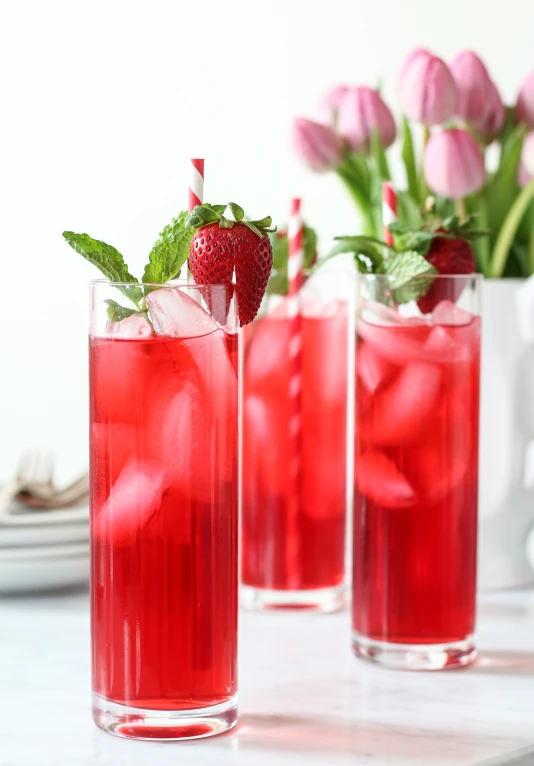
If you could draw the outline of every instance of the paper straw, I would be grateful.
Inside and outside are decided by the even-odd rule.
[[[288,261],[288,314],[290,325],[288,349],[289,381],[289,479],[290,493],[287,511],[288,520],[287,561],[290,588],[297,588],[298,582],[291,583],[293,574],[297,572],[297,559],[299,550],[298,537],[298,515],[300,510],[301,480],[302,468],[301,464],[302,408],[302,342],[299,292],[303,282],[304,253],[303,248],[303,222],[300,214],[301,202],[299,198],[292,199],[288,231],[289,256]]]
[[[203,205],[204,171],[204,158],[190,158],[190,164],[188,198],[188,209],[190,213],[196,205]],[[187,280],[189,284],[194,284],[194,280],[188,267],[187,272]]]
[[[397,195],[392,185],[388,182],[383,182],[382,189],[382,206],[384,234],[384,241],[389,245],[393,245],[393,236],[389,230],[388,225],[397,221]]]
[[[190,163],[189,191],[188,202],[188,210],[192,211],[195,206],[203,204],[204,170],[204,158],[199,159],[195,158],[191,158]]]

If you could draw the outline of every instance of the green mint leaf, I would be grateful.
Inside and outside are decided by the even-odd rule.
[[[225,211],[227,206],[225,205],[209,205],[209,206],[215,213],[219,215],[223,215]]]
[[[149,255],[149,262],[145,268],[143,282],[161,284],[177,277],[188,256],[190,243],[195,229],[186,224],[188,212],[182,212],[167,226],[161,232]]]
[[[272,274],[267,285],[267,295],[279,294],[284,295],[288,293],[288,282],[287,271],[283,270]]]
[[[228,208],[229,207],[236,222],[241,222],[244,217],[244,210],[240,206],[235,203],[231,202],[232,203],[228,203]]]
[[[401,236],[412,231],[410,228],[399,221],[397,221],[389,224],[388,228],[391,233],[397,236]]]
[[[273,233],[269,236],[273,252],[273,270],[278,271],[287,268],[288,258],[288,241],[287,232],[280,232],[280,236]]]
[[[305,268],[310,268],[313,264],[315,262],[317,250],[317,235],[314,229],[305,225],[304,228],[304,264]]]
[[[394,254],[383,261],[381,272],[391,277],[390,286],[393,299],[398,304],[405,303],[416,300],[425,295],[432,284],[432,275],[437,274],[436,268],[419,253],[415,251],[406,251]]]
[[[102,241],[94,239],[85,233],[79,234],[65,230],[62,235],[66,241],[73,249],[101,271],[107,279],[113,282],[126,282],[137,284],[138,280],[130,273],[122,255],[113,247]],[[140,287],[120,288],[136,305],[144,296]]]
[[[402,250],[415,251],[424,256],[428,253],[432,242],[437,236],[436,232],[421,230],[417,231],[410,231],[398,237]]]
[[[123,306],[111,299],[108,299],[104,301],[107,305],[107,314],[110,321],[117,322],[134,315],[146,316],[144,312],[140,312]]]
[[[367,274],[370,273],[370,263],[368,258],[359,254],[355,254],[354,260],[357,270],[361,273]]]
[[[348,253],[352,253],[356,256],[363,255],[369,258],[373,266],[373,270],[379,269],[383,261],[383,257],[379,248],[383,243],[373,238],[361,236],[349,236],[347,237],[336,237],[336,245],[331,249],[326,258],[332,257],[338,254]]]

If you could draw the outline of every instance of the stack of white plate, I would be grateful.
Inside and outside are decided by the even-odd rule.
[[[89,575],[89,513],[87,505],[57,510],[30,510],[15,502],[9,512],[0,518],[0,593],[16,593],[72,586],[87,582]]]

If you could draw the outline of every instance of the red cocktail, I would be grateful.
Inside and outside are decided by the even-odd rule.
[[[469,663],[475,656],[473,638],[475,615],[480,337],[480,320],[475,310],[476,278],[434,277],[451,282],[450,296],[455,299],[462,290],[462,309],[450,300],[441,301],[428,316],[407,315],[379,303],[364,301],[357,324],[355,494],[353,582],[353,640],[356,653],[392,666],[428,669]],[[388,277],[368,277],[376,293],[389,294],[376,288],[377,282]]]
[[[286,299],[278,298],[278,306],[271,300],[264,315],[244,329],[243,474],[242,548],[242,579],[245,602],[248,606],[299,607],[328,611],[339,607],[343,602],[346,504],[347,372],[347,305],[344,301],[302,302],[300,321],[301,365],[300,436],[299,475],[296,487],[291,476],[292,455],[290,390],[293,371],[288,360],[292,321],[287,314]]]
[[[112,286],[96,282],[93,289],[94,322],[90,346],[91,434],[92,627],[94,712],[97,724],[125,736],[152,738],[176,738],[206,736],[235,724],[237,709],[237,335],[222,328],[198,302],[201,292],[196,288],[170,288],[147,291],[148,318],[138,314],[102,328],[100,309]],[[201,288],[222,294],[218,306],[225,304],[225,287]]]

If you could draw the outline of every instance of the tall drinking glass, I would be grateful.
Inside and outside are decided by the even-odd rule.
[[[346,482],[348,302],[343,278],[319,273],[300,290],[298,317],[293,317],[288,296],[272,295],[264,299],[260,317],[243,329],[244,360],[241,576],[243,604],[251,608],[296,607],[319,611],[333,611],[343,606],[345,573]]]
[[[357,318],[354,548],[353,553],[353,647],[356,654],[387,666],[411,669],[437,669],[468,664],[477,656],[474,641],[475,615],[480,351],[481,320],[479,314],[480,276],[445,276],[413,278],[419,294],[428,291],[418,304],[428,312],[423,315],[415,301],[396,306],[400,288],[396,278],[383,275],[361,275],[359,279],[359,310]]]
[[[221,732],[235,725],[237,714],[237,432],[237,323],[232,305],[224,327],[212,315],[225,319],[226,287],[131,285],[94,282],[92,286],[90,346],[91,582],[93,717],[98,726],[123,737],[158,739],[200,738]],[[141,289],[148,312],[124,316],[130,290]]]

